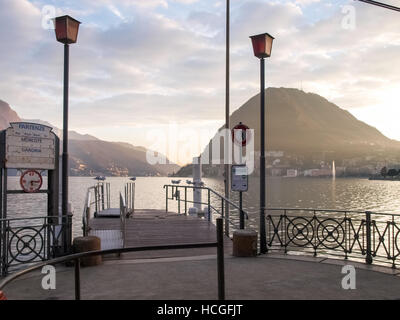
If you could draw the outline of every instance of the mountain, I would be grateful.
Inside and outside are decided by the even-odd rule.
[[[400,142],[387,138],[375,128],[357,119],[353,115],[319,95],[290,88],[267,88],[266,93],[266,131],[265,135],[266,143],[266,151],[281,151],[276,153],[284,156],[267,157],[267,164],[270,168],[274,167],[273,162],[278,159],[276,163],[283,167],[302,169],[319,168],[322,162],[331,164],[334,159],[337,166],[359,168],[369,166],[370,171],[386,162],[396,164],[400,162]],[[231,114],[230,121],[231,129],[240,122],[254,130],[254,147],[256,151],[260,151],[260,95],[258,94],[251,98],[238,109]],[[204,166],[205,174],[215,175],[216,171],[210,166]],[[190,165],[180,170],[176,175],[185,175],[191,171]],[[218,133],[214,137],[206,147],[205,152],[211,146]],[[223,155],[223,145],[219,153]],[[256,158],[256,168],[259,162]],[[217,173],[222,174],[220,169]]]
[[[21,120],[15,111],[11,109],[11,108],[5,101],[1,100],[0,101],[0,129],[3,129],[8,127],[10,122],[16,122],[21,121]]]
[[[326,151],[343,152],[364,149],[374,147],[398,147],[400,143],[386,137],[375,128],[357,119],[347,111],[330,102],[326,99],[316,94],[288,88],[267,88],[266,93],[266,146],[268,150],[302,151],[315,152]],[[255,147],[259,151],[260,109],[260,98],[259,94],[249,100],[230,116],[232,127],[241,121],[251,128],[255,130]]]
[[[83,134],[73,131],[69,131],[69,141],[70,175],[87,176],[99,175],[116,176],[165,176],[170,174],[179,170],[179,166],[167,160],[167,164],[159,164],[153,165],[149,164],[146,158],[147,149],[139,146],[134,146],[128,143],[103,141],[91,135]],[[0,99],[0,130],[7,128],[10,122],[15,122],[22,121],[38,123],[52,127],[55,134],[61,139],[62,137],[62,130],[43,120],[22,120],[11,108],[8,104]]]
[[[88,134],[81,134],[75,131],[71,130],[69,132],[68,130],[69,140],[91,140],[96,141],[101,140],[97,138]],[[49,126],[53,128],[52,130],[61,140],[62,138],[63,130],[58,128],[54,126],[50,123],[49,122],[38,119],[23,119],[22,121],[37,123],[44,125]]]
[[[95,141],[71,140],[69,144],[69,151],[71,158],[71,170],[76,174],[82,173],[91,175],[96,174],[101,174],[119,176],[165,176],[179,170],[179,166],[175,164],[155,165],[149,164],[146,159],[146,154],[147,150],[135,147],[131,145],[127,146],[117,142],[110,142],[99,140]]]

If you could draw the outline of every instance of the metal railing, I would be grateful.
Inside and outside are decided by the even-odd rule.
[[[119,196],[120,200],[120,215],[121,229],[122,241],[122,245],[123,249],[125,247],[126,231],[126,226],[127,212],[127,208],[124,197],[123,196],[121,192]]]
[[[269,250],[283,249],[285,253],[292,251],[300,251],[304,253],[311,253],[315,256],[319,255],[332,256],[340,256],[346,259],[352,258],[358,260],[364,261],[368,264],[375,262],[383,264],[390,264],[395,269],[400,253],[400,215],[358,211],[327,210],[288,208],[266,208],[267,243]]]
[[[400,256],[400,215],[365,211],[314,209],[288,208],[266,208],[266,239],[268,251],[281,251],[285,253],[298,252],[315,256],[340,257],[357,261],[363,261],[369,264],[374,263],[384,265],[390,264],[394,268],[399,264]],[[195,203],[189,199],[188,190],[197,188],[190,186],[165,185],[166,193],[166,208],[168,212],[168,200],[176,200],[179,214],[182,210],[187,215],[187,203]],[[224,202],[227,201],[231,207],[241,210],[236,204],[209,188],[203,187],[198,188],[207,191],[207,201],[200,203],[210,209],[209,221],[213,211],[221,215],[224,219]],[[229,223],[239,230],[239,227],[230,219]],[[220,209],[216,208],[215,203],[222,201]],[[216,194],[218,199],[210,199],[212,194]],[[225,234],[229,236],[229,231],[225,229]],[[244,217],[248,218],[247,212]]]
[[[87,189],[82,218],[82,223],[83,235],[86,236],[88,235],[89,227],[89,220],[91,215],[96,216],[97,212],[110,208],[111,204],[110,191],[110,183],[102,182],[98,182],[97,184]]]
[[[91,196],[93,187],[88,189],[87,195],[85,201],[84,210],[82,218],[82,224],[83,236],[88,236],[90,232],[90,221],[92,212],[91,207],[96,202],[91,202]],[[119,204],[120,214],[119,214],[122,243],[122,247],[125,247],[126,233],[126,220],[128,216],[128,210],[125,199],[120,191],[119,198]]]
[[[110,183],[106,182],[98,182],[97,184],[89,188],[88,187],[88,192],[93,194],[92,195],[92,202],[90,202],[90,206],[93,206],[94,212],[95,214],[100,211],[110,208]]]
[[[84,204],[84,208],[82,216],[82,224],[83,236],[88,236],[89,230],[89,222],[91,215],[91,195],[90,188],[89,188],[86,194],[85,202]]]
[[[8,273],[10,268],[19,266],[24,264],[47,260],[58,256],[71,253],[71,239],[68,238],[72,233],[70,232],[72,227],[72,214],[65,217],[55,216],[47,216],[24,218],[14,218],[0,219],[0,267],[1,275],[4,276]]]
[[[137,247],[124,248],[104,250],[79,253],[54,259],[40,263],[21,271],[14,273],[0,282],[0,292],[8,284],[24,275],[39,269],[47,265],[53,265],[63,263],[70,261],[74,261],[74,269],[75,297],[76,301],[81,299],[80,264],[80,260],[85,257],[110,254],[120,254],[130,252],[158,250],[192,249],[200,248],[215,247],[217,248],[217,265],[218,299],[223,301],[225,298],[225,280],[224,255],[223,232],[223,221],[221,217],[216,220],[217,230],[217,241],[215,242],[172,245]]]
[[[125,201],[126,199],[127,214],[129,215],[133,214],[135,206],[135,183],[133,182],[128,182],[130,183],[126,183],[124,189]]]
[[[239,213],[239,220],[243,221],[243,229],[245,226],[244,220],[248,218],[248,214],[236,204],[222,195],[210,188],[206,187],[189,186],[169,185],[165,185],[163,187],[166,191],[166,212],[168,212],[169,206],[169,200],[175,200],[177,203],[177,210],[179,214],[188,214],[188,204],[199,204],[207,207],[206,218],[211,221],[214,213],[220,215],[225,221],[225,235],[229,237],[230,234],[229,229],[229,225],[236,227],[234,220],[226,217],[225,213],[226,203],[232,208],[237,209]],[[189,189],[192,193],[197,190],[205,191],[207,201],[196,202],[188,199],[190,199],[191,194],[187,194]]]

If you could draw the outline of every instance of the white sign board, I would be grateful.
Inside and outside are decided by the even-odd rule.
[[[244,165],[232,165],[231,170],[231,190],[233,191],[246,192],[248,189],[248,168]]]
[[[51,127],[35,123],[19,122],[11,123],[11,127],[6,129],[5,154],[5,168],[42,169],[53,170],[55,167],[55,143],[56,137]]]

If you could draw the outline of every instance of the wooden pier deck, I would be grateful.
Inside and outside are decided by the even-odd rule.
[[[131,217],[125,220],[125,247],[133,247],[195,243],[216,242],[216,229],[215,225],[201,218],[159,210],[143,209],[136,209]],[[121,222],[119,218],[112,218],[96,217],[89,220],[90,229],[89,234],[101,237],[102,249],[106,249],[122,247],[123,243],[122,239]],[[212,255],[216,254],[216,248],[202,248],[198,249],[187,249],[165,250],[152,251],[128,253],[122,255],[120,259],[166,258],[175,257],[183,257],[207,255]],[[224,245],[226,254],[231,254],[232,250],[231,240],[227,237],[225,237]],[[117,256],[110,256],[105,258],[115,258]]]

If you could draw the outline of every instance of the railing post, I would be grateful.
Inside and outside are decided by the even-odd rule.
[[[134,182],[133,186],[132,199],[132,212],[134,212],[135,208],[135,193],[136,185]]]
[[[187,215],[187,186],[185,186],[185,215]]]
[[[210,198],[210,189],[208,189],[208,221],[212,220],[211,219],[211,213]]]
[[[68,239],[67,254],[71,254],[72,250],[72,241],[73,237],[72,228],[72,218],[73,216],[70,212],[67,217],[67,221]]]
[[[217,231],[217,254],[218,276],[218,299],[221,300],[225,300],[225,285],[224,264],[224,243],[223,236],[224,238],[223,231],[223,220],[222,218],[218,218],[216,219]]]
[[[132,193],[132,187],[130,183],[128,185],[127,195],[125,197],[125,203],[128,208],[131,206],[130,198]]]
[[[242,192],[239,192],[239,199],[240,215],[240,229],[244,229],[245,227],[244,215],[242,201]]]
[[[371,214],[370,210],[365,212],[366,216],[366,263],[368,264],[372,264],[373,260],[372,258],[371,239]]]
[[[97,186],[94,187],[95,197],[95,213],[99,212],[98,211],[98,193]]]
[[[228,238],[229,236],[229,231],[230,227],[229,222],[230,215],[229,210],[229,203],[224,201],[223,199],[223,203],[225,204],[225,210],[224,208],[225,214],[225,218],[226,216],[225,223],[225,233]]]
[[[130,188],[128,196],[128,198],[129,199],[125,198],[126,203],[126,207],[129,209],[133,208],[132,207],[132,203],[133,187],[133,183],[130,183]]]
[[[227,204],[223,198],[222,201],[222,215],[224,216],[225,224],[225,234],[228,238],[229,236],[229,217],[226,215],[228,214],[227,209]]]
[[[168,212],[168,185],[166,185],[166,212]]]
[[[125,199],[128,199],[128,184],[126,184],[124,188],[124,191]],[[129,201],[130,200],[126,201],[129,202]]]
[[[80,283],[80,259],[78,258],[79,259],[75,259],[75,270],[74,274],[75,282],[75,300],[81,300]]]
[[[108,189],[107,193],[108,205],[108,210],[111,206],[110,201],[111,201],[110,188],[110,183],[107,183],[107,191]]]
[[[51,249],[52,245],[51,240],[51,232],[50,219],[48,218],[44,218],[43,221],[44,230],[45,232],[47,241],[46,252],[47,259],[50,259],[51,253]],[[53,234],[55,235],[55,229]],[[53,245],[54,247],[54,244]]]
[[[104,184],[102,184],[101,187],[101,194],[102,210],[106,209],[105,208],[104,195]]]
[[[85,228],[86,226],[85,234],[86,232],[85,236],[88,236],[89,232],[89,227],[90,211],[90,206],[89,206],[86,211],[86,225]]]
[[[180,191],[178,190],[178,186],[176,189],[176,197],[178,201],[178,212],[180,215]]]
[[[7,246],[7,238],[8,240],[7,234],[9,227],[9,221],[5,220],[4,220],[1,225],[0,228],[2,228],[2,258],[1,256],[2,262],[1,275],[6,277],[8,269],[7,264],[7,251],[8,253]]]
[[[127,194],[125,197],[125,202],[127,203],[125,203],[128,208],[130,207],[130,201],[131,189],[131,185],[129,182],[127,186],[128,187]]]

